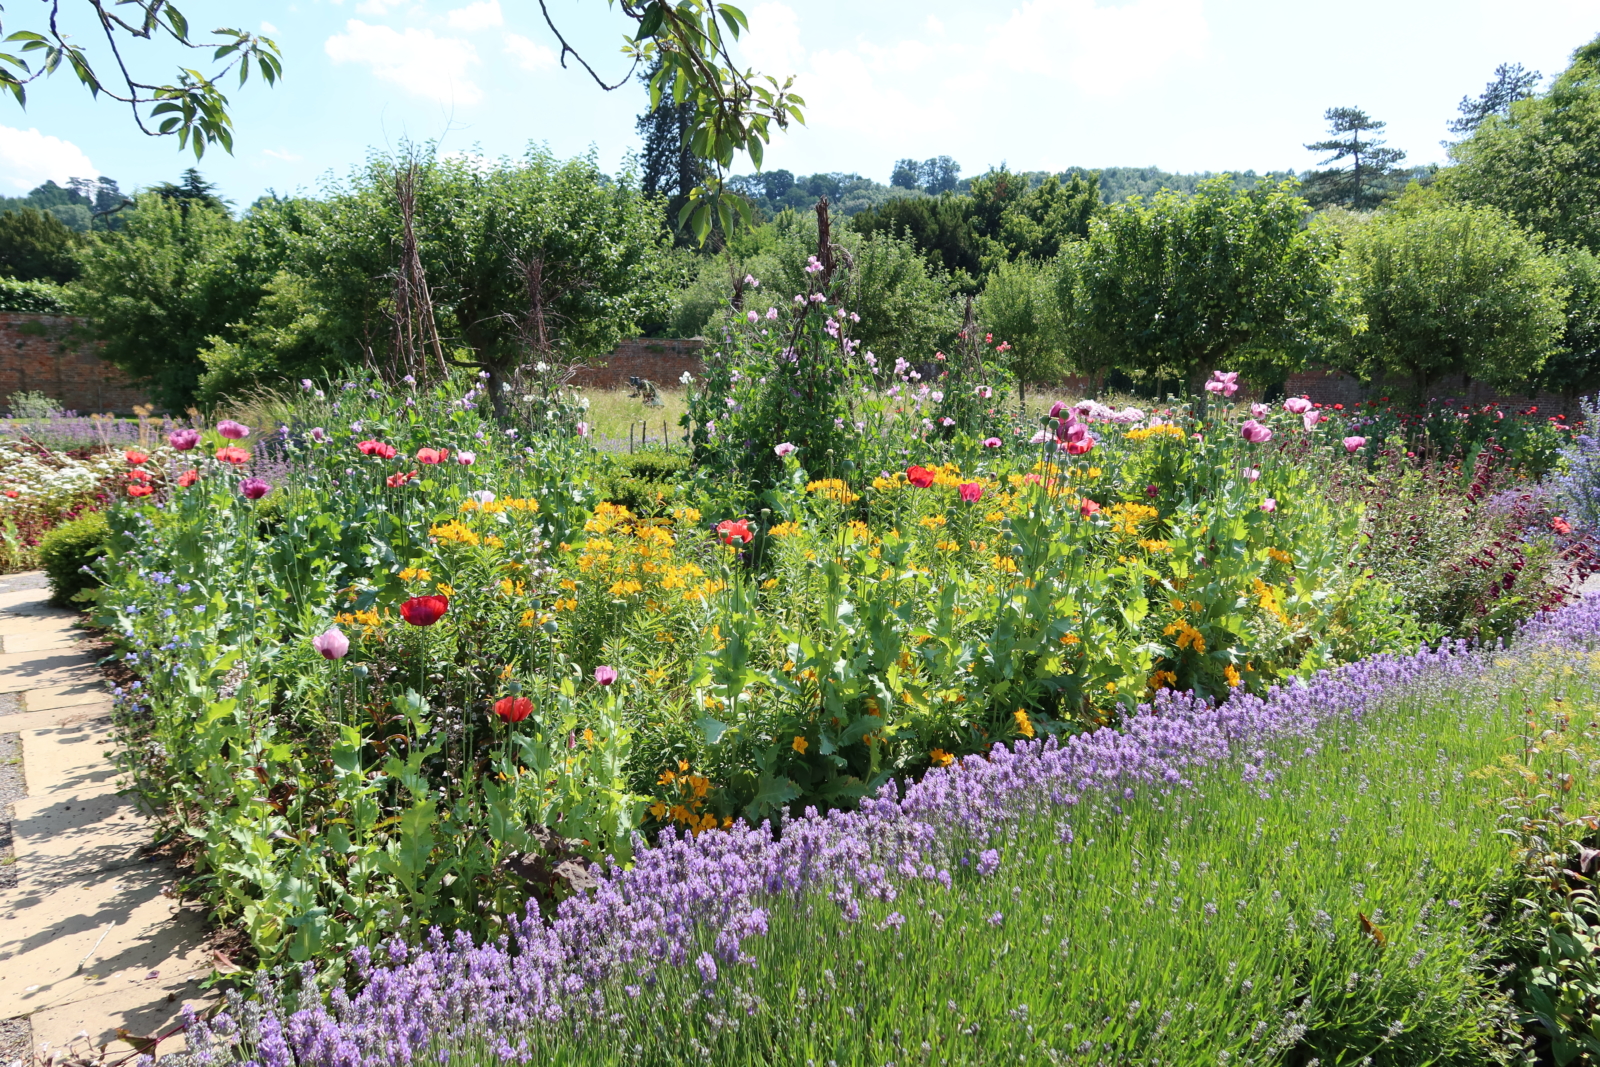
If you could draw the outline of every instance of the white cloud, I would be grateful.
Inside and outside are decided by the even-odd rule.
[[[63,184],[70,177],[94,178],[100,173],[82,150],[72,143],[40,132],[32,128],[25,130],[0,126],[0,184],[22,191],[30,190],[48,180]]]
[[[742,59],[757,72],[773,76],[781,81],[789,75],[799,73],[805,57],[805,51],[800,42],[799,18],[794,9],[783,3],[768,1],[749,11],[749,30],[740,37],[738,48]]]
[[[483,99],[483,92],[468,76],[469,70],[479,64],[477,52],[469,42],[458,38],[438,37],[430,30],[411,28],[401,31],[352,19],[347,22],[344,33],[331,36],[325,44],[325,52],[336,63],[349,62],[368,66],[377,78],[399,85],[418,95],[447,103],[474,104]]]
[[[287,162],[298,162],[303,160],[303,156],[284,150],[264,149],[263,154],[272,158]]]
[[[260,25],[260,32],[267,34],[273,34],[278,32],[278,28],[273,24],[268,21],[263,20]]]
[[[557,61],[555,53],[551,48],[523,36],[513,33],[507,35],[504,51],[516,59],[520,68],[529,71],[538,71],[553,68]]]
[[[499,0],[478,0],[463,7],[448,11],[447,22],[450,28],[470,32],[502,26],[504,21]]]
[[[994,30],[986,50],[989,61],[1013,72],[1068,80],[1087,93],[1112,94],[1134,83],[1150,81],[1177,60],[1203,57],[1209,31],[1199,0],[1137,0],[1117,7],[1098,6],[1094,0],[1029,0]]]
[[[934,15],[930,14],[925,21],[925,29],[931,34],[938,36],[942,36],[945,31],[945,27],[942,21]]]
[[[387,15],[389,11],[402,5],[406,0],[361,0],[356,7],[357,13],[379,16]]]

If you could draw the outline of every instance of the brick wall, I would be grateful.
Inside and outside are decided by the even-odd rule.
[[[573,379],[573,384],[585,388],[622,388],[628,386],[628,379],[634,376],[649,380],[659,385],[676,387],[685,371],[699,377],[702,367],[701,350],[703,343],[700,339],[655,339],[641,338],[622,342],[617,349],[594,366],[579,368]]]
[[[1288,396],[1306,395],[1314,402],[1327,404],[1340,403],[1348,405],[1371,399],[1393,396],[1397,399],[1411,395],[1411,388],[1408,383],[1378,381],[1367,387],[1358,379],[1344,372],[1322,368],[1315,368],[1291,376],[1285,384]],[[1579,414],[1575,403],[1569,408],[1567,400],[1558,394],[1540,393],[1531,396],[1501,394],[1477,382],[1466,384],[1461,376],[1454,376],[1436,382],[1430,391],[1430,398],[1448,401],[1452,400],[1475,406],[1493,403],[1520,410],[1536,405],[1541,413],[1546,415],[1565,414],[1572,418]]]
[[[82,321],[72,317],[0,312],[0,403],[14,392],[41,392],[59,402],[66,409],[84,414],[114,412],[129,415],[135,405],[147,403],[149,397],[119,370],[97,356],[98,344],[75,330]]]

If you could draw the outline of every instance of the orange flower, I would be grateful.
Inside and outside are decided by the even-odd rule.
[[[236,465],[247,463],[251,457],[250,451],[235,446],[226,446],[218,450],[215,457],[219,461]]]
[[[177,478],[177,484],[181,487],[186,488],[194,484],[200,477],[198,470],[194,469],[183,471]]]
[[[128,496],[137,498],[153,494],[155,490],[151,486],[139,484],[133,484],[128,487]]]

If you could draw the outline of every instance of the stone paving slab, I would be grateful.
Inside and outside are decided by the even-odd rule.
[[[77,624],[80,619],[75,613],[64,611],[58,612],[52,611],[47,614],[33,614],[21,615],[0,613],[0,636],[25,635],[78,632]]]
[[[91,678],[97,657],[91,653],[73,649],[17,654],[0,654],[0,692],[24,692],[30,690],[81,685]]]
[[[25,711],[79,710],[91,705],[97,706],[108,713],[111,707],[111,698],[104,684],[99,679],[76,684],[25,690],[19,694],[19,701]]]
[[[7,654],[31,653],[81,648],[82,634],[69,628],[40,627],[36,632],[16,634],[0,634],[0,653]]]
[[[212,969],[205,950],[206,922],[203,910],[181,906],[168,894],[178,875],[170,860],[146,855],[150,826],[130,799],[119,796],[116,767],[105,757],[112,745],[109,693],[96,667],[98,653],[84,648],[75,613],[47,607],[41,575],[0,578],[0,733],[19,735],[28,796],[12,803],[15,886],[0,890],[0,1033],[9,1052],[23,1041],[84,1054],[109,1043],[114,1057],[132,1050],[114,1038],[119,1027],[141,1036],[170,1030],[185,1002],[200,1007],[208,1000],[198,984]],[[179,1050],[181,1037],[162,1042],[160,1053]]]

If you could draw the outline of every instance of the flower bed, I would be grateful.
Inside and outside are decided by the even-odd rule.
[[[1575,732],[1600,695],[1593,652],[1600,637],[1600,597],[1526,626],[1511,655],[1458,648],[1365,660],[1262,695],[1237,694],[1220,706],[1169,692],[1119,730],[1005,746],[931,773],[902,792],[889,784],[858,810],[784,820],[779,827],[665,837],[627,868],[593,869],[595,891],[565,901],[547,921],[534,910],[497,944],[434,931],[418,950],[395,938],[376,957],[357,951],[361,992],[297,1009],[279,988],[237,1018],[190,1030],[201,1056],[245,1056],[266,1064],[405,1064],[417,1059],[580,1063],[882,1061],[1043,1061],[1182,1053],[1189,1062],[1269,1061],[1282,1054],[1379,1063],[1480,1063],[1506,1055],[1528,1017],[1484,965],[1524,932],[1507,895],[1518,873],[1507,869],[1494,802],[1521,796],[1533,812],[1554,784],[1570,812],[1596,801],[1593,732]],[[1531,743],[1544,729],[1574,733],[1563,744]],[[972,982],[971,967],[985,967],[992,980]]]

